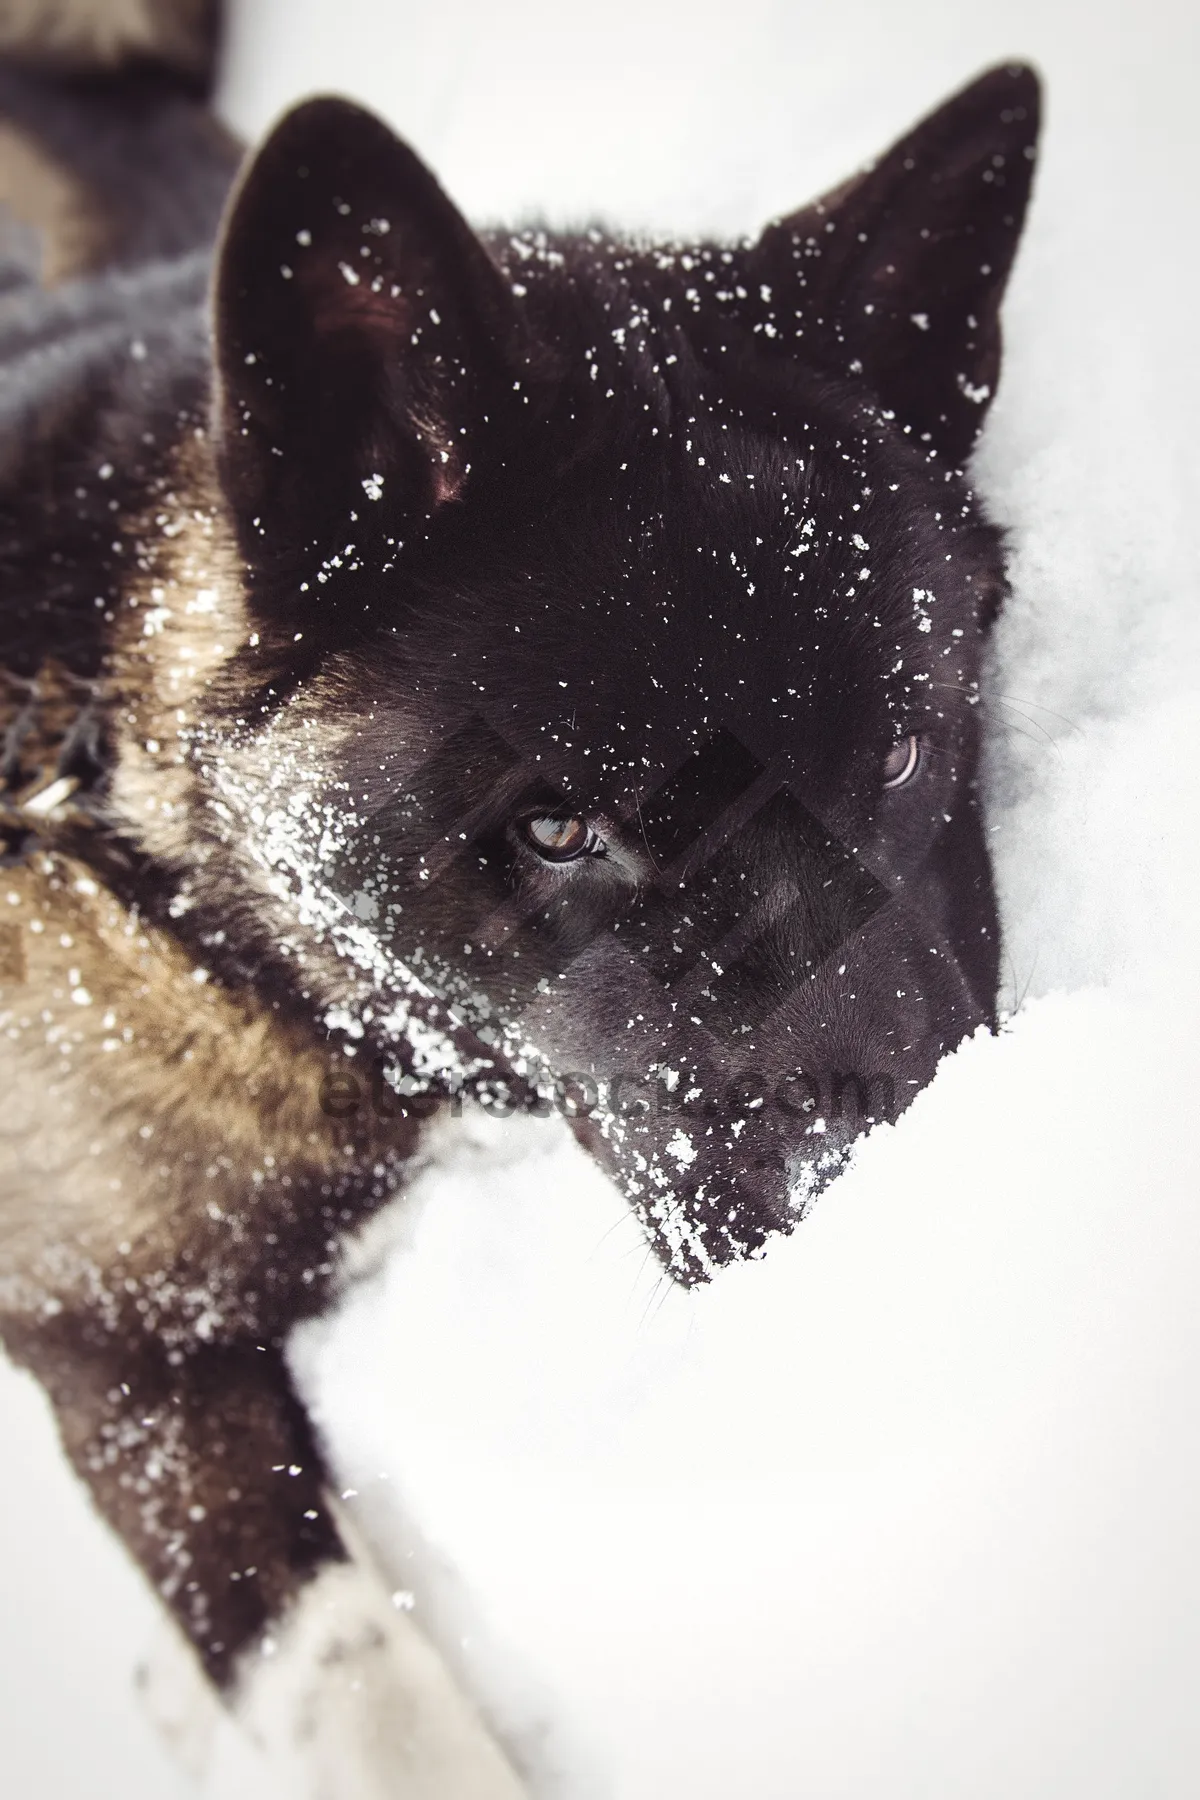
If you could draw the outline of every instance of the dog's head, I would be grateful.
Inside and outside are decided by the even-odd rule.
[[[340,101],[316,100],[287,117],[246,172],[227,219],[217,272],[215,453],[244,618],[195,702],[180,708],[195,835],[232,883],[268,892],[297,995],[435,1090],[462,1074],[557,1081],[562,1105],[615,1168],[673,1270],[692,1278],[792,1222],[871,1119],[894,1116],[962,1036],[993,1016],[998,929],[975,786],[981,646],[1004,589],[1000,548],[967,489],[962,471],[998,380],[1000,303],[1029,198],[1038,88],[1027,68],[987,73],[847,186],[739,246],[625,244],[600,231],[474,235],[415,156],[374,119]]]

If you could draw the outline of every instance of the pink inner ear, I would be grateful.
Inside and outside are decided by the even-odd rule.
[[[429,457],[431,496],[436,506],[459,498],[466,483],[466,469],[461,449],[438,408],[436,371],[440,358],[422,343],[413,323],[419,315],[411,297],[385,274],[383,287],[376,292],[370,284],[375,277],[367,264],[357,284],[347,280],[339,268],[331,281],[327,266],[311,269],[304,284],[311,294],[313,323],[317,337],[359,341],[378,361],[381,372],[408,364],[412,375],[412,391],[424,396],[409,407],[409,424]]]
[[[423,411],[412,415],[411,422],[430,463],[430,485],[435,506],[457,500],[465,487],[467,472],[461,445],[451,436],[444,419]]]
[[[435,501],[439,505],[459,498],[465,484],[465,470],[462,465],[453,460],[444,464],[438,460],[432,466],[432,484]]]

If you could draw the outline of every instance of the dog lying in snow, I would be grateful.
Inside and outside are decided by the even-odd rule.
[[[328,1295],[343,1238],[402,1186],[430,1111],[450,1103],[559,1111],[614,1175],[671,1275],[695,1282],[792,1227],[873,1119],[895,1116],[961,1038],[993,1019],[999,933],[976,787],[980,655],[1004,594],[1003,550],[963,475],[999,376],[999,310],[1030,192],[1038,115],[1037,78],[1024,66],[992,69],[919,125],[867,172],[742,244],[628,242],[605,231],[472,230],[411,151],[375,118],[336,98],[300,105],[247,161],[206,110],[215,21],[211,7],[19,6],[0,37],[0,312],[5,871],[0,897],[0,1018],[7,1100],[0,1136],[0,1312],[5,1346],[46,1385],[72,1462],[221,1687],[348,1554],[310,1429],[286,1379],[285,1336]]]

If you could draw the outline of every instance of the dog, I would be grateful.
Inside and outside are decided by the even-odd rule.
[[[312,1431],[287,1379],[289,1329],[326,1304],[345,1238],[405,1184],[433,1111],[464,1104],[561,1112],[616,1179],[671,1277],[700,1282],[794,1227],[871,1122],[899,1113],[962,1038],[994,1023],[1000,936],[977,786],[982,655],[1005,593],[1004,548],[964,474],[1000,375],[1000,308],[1031,192],[1040,93],[1028,66],[992,68],[845,185],[742,242],[641,242],[601,230],[472,230],[416,156],[379,120],[339,98],[300,104],[248,159],[209,113],[215,9],[145,4],[17,8],[0,44],[0,310],[5,866],[0,891],[0,1032],[7,1100],[0,1135],[0,1313],[7,1352],[45,1384],[73,1465],[223,1691],[318,1578],[348,1554]]]

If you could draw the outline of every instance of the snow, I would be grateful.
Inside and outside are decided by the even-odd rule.
[[[1033,57],[1049,81],[1049,120],[1034,212],[1007,308],[1005,373],[976,467],[980,487],[1012,535],[1016,594],[1001,624],[991,684],[990,815],[1007,932],[1007,1030],[966,1044],[896,1126],[880,1128],[793,1238],[693,1295],[664,1285],[614,1194],[555,1120],[487,1121],[468,1110],[415,1194],[357,1245],[341,1310],[296,1337],[294,1367],[330,1444],[348,1508],[391,1565],[394,1583],[553,1800],[878,1799],[1188,1797],[1200,1775],[1198,1453],[1200,1162],[1195,1145],[1200,637],[1191,523],[1198,478],[1194,85],[1200,18],[1172,0],[1117,1],[1013,0],[1000,12],[942,0],[711,4],[452,0],[437,8],[247,0],[236,12],[225,104],[245,131],[313,87],[348,91],[392,117],[473,217],[604,214],[636,225],[741,231],[838,180],[979,67],[1009,53]],[[152,1638],[154,1606],[109,1547],[54,1455],[44,1410],[28,1383],[6,1374],[5,1602],[0,1619],[7,1766],[25,1791],[164,1799],[189,1790],[133,1699],[129,1672]],[[222,1726],[210,1725],[204,1793],[234,1800],[247,1776]]]

